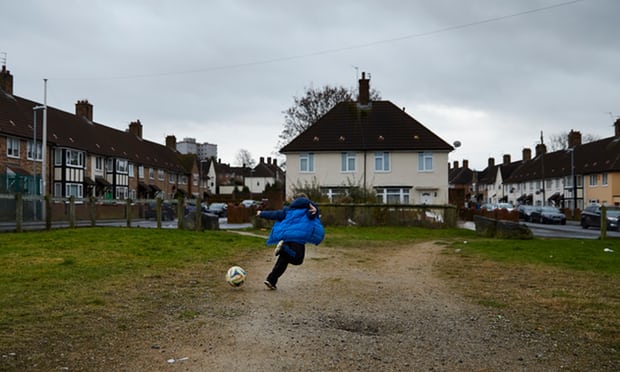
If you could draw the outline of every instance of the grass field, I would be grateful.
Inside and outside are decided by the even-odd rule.
[[[189,301],[195,300],[191,290],[194,273],[208,273],[217,279],[240,256],[251,255],[265,247],[264,239],[221,231],[201,233],[179,230],[108,228],[83,228],[38,232],[0,234],[0,353],[5,354],[14,349],[31,347],[36,338],[37,347],[69,334],[76,340],[82,340],[94,332],[105,333],[93,319],[106,319],[117,324],[126,322],[128,328],[137,318],[152,323],[171,295],[181,297]],[[386,227],[376,228],[343,227],[327,229],[325,245],[353,249],[362,245],[380,248],[395,245],[405,245],[428,240],[436,241],[446,247],[436,270],[456,291],[484,306],[497,309],[499,315],[509,314],[532,326],[558,332],[567,327],[591,335],[591,339],[607,348],[620,350],[620,241],[540,239],[518,241],[479,238],[470,230],[454,229],[443,230]],[[191,306],[184,315],[191,317]],[[251,231],[266,236],[267,232]]]

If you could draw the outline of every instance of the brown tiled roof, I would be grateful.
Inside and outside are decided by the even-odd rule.
[[[90,121],[83,117],[48,106],[47,121],[47,137],[48,145],[73,148],[86,151],[91,154],[122,158],[126,159],[134,163],[184,174],[185,169],[177,157],[177,152],[163,145],[139,138],[128,132],[119,130]],[[26,138],[33,138],[33,107],[42,104],[19,97],[10,95],[0,90],[0,134]],[[37,138],[39,142],[42,138],[42,111],[37,111]]]
[[[435,150],[450,151],[455,149],[415,119],[389,101],[373,101],[366,107],[361,107],[355,102],[342,102],[338,104],[316,122],[280,150],[283,153],[303,151],[357,151],[370,150],[385,151],[408,150],[431,151]]]

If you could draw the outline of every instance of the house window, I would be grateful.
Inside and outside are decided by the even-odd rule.
[[[602,176],[602,183],[601,181],[602,186],[607,186],[608,184],[608,173],[603,173]]]
[[[158,169],[158,180],[163,181],[165,180],[165,174],[163,169]]]
[[[65,154],[66,156],[66,165],[69,166],[75,167],[79,167],[83,168],[84,166],[84,153],[80,151],[74,150],[66,150]]]
[[[388,152],[376,152],[375,155],[375,171],[380,172],[386,172],[390,171],[390,157]]]
[[[154,179],[154,170],[153,168],[149,168],[149,177],[150,179]]]
[[[138,168],[138,176],[140,179],[144,179],[144,166],[140,165]]]
[[[17,138],[7,137],[7,157],[19,158],[19,146],[20,142]]]
[[[98,155],[95,159],[95,170],[100,172],[103,171],[103,157],[99,156]]]
[[[35,145],[33,141],[29,141],[27,145],[27,159],[31,160],[35,159],[35,155],[36,156],[36,160],[42,160],[42,156],[41,143],[37,142],[35,147]]]
[[[179,178],[179,183],[184,185],[187,184],[187,176],[185,175],[180,175]]]
[[[169,183],[172,184],[176,183],[176,175],[174,174],[169,174]]]
[[[62,183],[57,182],[55,183],[54,184],[54,197],[58,198],[62,197]]]
[[[409,204],[410,197],[409,194],[409,188],[376,188],[376,195],[378,203],[393,204]]]
[[[129,177],[134,177],[134,167],[133,163],[129,162],[128,163],[128,171]]]
[[[198,184],[198,178],[199,178],[197,174],[193,174],[193,185],[197,186]]]
[[[116,163],[117,167],[116,171],[118,172],[116,173],[127,173],[128,171],[127,166],[128,168],[128,161],[123,159],[117,159]]]
[[[116,191],[115,189],[116,194],[116,196],[115,194],[117,200],[123,200],[127,199],[128,193],[128,188],[126,187],[116,187]]]
[[[419,152],[418,155],[418,170],[421,172],[429,172],[433,170],[433,154],[430,152]]]
[[[58,148],[57,147],[54,151],[54,165],[57,166],[61,166],[62,164],[62,149]]]
[[[590,175],[589,178],[589,186],[597,186],[597,175]]]
[[[300,172],[313,172],[315,171],[314,164],[314,154],[312,153],[304,153],[300,154]]]
[[[356,156],[355,152],[345,152],[341,153],[341,171],[344,172],[355,172],[356,162]]]
[[[72,196],[76,198],[82,198],[83,196],[83,185],[81,184],[72,183],[68,183],[65,188],[66,192],[66,197],[70,197]]]

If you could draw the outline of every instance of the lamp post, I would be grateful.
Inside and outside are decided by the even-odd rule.
[[[574,220],[577,198],[576,179],[574,161],[574,155],[575,147],[571,148],[571,177],[572,181],[573,197],[573,202],[572,204],[571,213]]]
[[[33,130],[33,181],[34,195],[38,196],[39,194],[37,184],[36,186],[37,176],[36,164],[38,157],[37,134],[37,111],[46,108],[43,106],[33,106],[33,123],[34,121]],[[35,200],[33,206],[34,220],[36,220],[37,212],[37,200]]]
[[[46,171],[47,163],[46,165],[47,139],[47,80],[48,79],[44,78],[44,105],[43,118],[42,141],[42,195],[46,195],[47,190],[46,181]],[[46,218],[46,208],[42,208],[42,219],[45,220]]]

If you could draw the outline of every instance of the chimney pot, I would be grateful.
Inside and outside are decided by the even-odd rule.
[[[78,100],[76,104],[76,116],[79,116],[84,117],[88,120],[92,122],[93,120],[93,105],[88,102],[89,101],[85,99],[83,100]]]
[[[13,77],[10,72],[10,71],[7,70],[5,65],[2,66],[2,70],[0,73],[0,89],[4,90],[6,93],[12,95],[13,93]]]
[[[173,135],[169,135],[167,136],[166,137],[166,146],[174,151],[176,151],[176,137]]]
[[[511,158],[510,154],[504,154],[503,157],[503,164],[506,165],[510,164],[511,160]]]
[[[365,72],[362,72],[362,77],[359,81],[359,92],[358,101],[360,105],[368,105],[370,100],[369,93],[369,79],[366,79],[365,74]]]
[[[569,148],[573,148],[580,145],[582,140],[581,134],[579,131],[575,131],[571,130],[568,135],[568,146]]]
[[[141,139],[142,137],[142,126],[139,119],[134,122],[131,122],[129,125],[129,132],[135,136]]]

